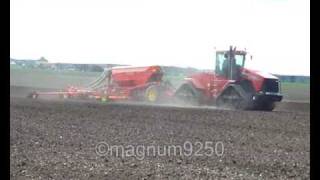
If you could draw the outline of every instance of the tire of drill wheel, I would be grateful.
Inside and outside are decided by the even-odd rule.
[[[154,103],[159,102],[161,94],[160,87],[156,85],[152,85],[147,88],[146,89],[144,95],[144,100],[147,102]]]
[[[101,100],[102,104],[103,103],[107,102],[107,98],[106,97],[102,97]]]

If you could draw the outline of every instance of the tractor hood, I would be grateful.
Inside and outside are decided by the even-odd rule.
[[[243,72],[244,76],[246,74],[252,74],[262,77],[260,78],[269,79],[277,79],[279,78],[269,73],[261,71],[256,70],[252,70],[248,69],[245,68]]]
[[[275,76],[269,73],[264,72],[255,70],[250,70],[245,68],[242,70],[242,74],[243,78],[247,79],[247,80],[251,81],[256,91],[260,91],[262,87],[264,81],[267,79],[271,80],[272,79],[277,80],[279,79]]]

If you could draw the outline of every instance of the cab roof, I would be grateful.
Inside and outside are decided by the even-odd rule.
[[[248,53],[244,50],[236,50],[236,54],[245,54]],[[225,53],[230,51],[228,50],[220,50],[216,51],[216,53]]]

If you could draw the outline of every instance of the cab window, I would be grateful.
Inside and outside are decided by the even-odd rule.
[[[236,62],[235,60],[236,65],[240,66],[241,67],[245,66],[244,65],[244,59],[245,61],[244,56],[245,55],[242,55],[238,54],[240,55],[235,55],[235,58]]]
[[[219,75],[226,75],[227,71],[228,62],[227,59],[223,53],[217,53],[216,58],[216,63],[215,72]]]

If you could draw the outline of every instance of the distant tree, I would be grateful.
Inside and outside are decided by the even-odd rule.
[[[49,61],[43,57],[41,57],[38,61],[41,63],[48,63]]]

